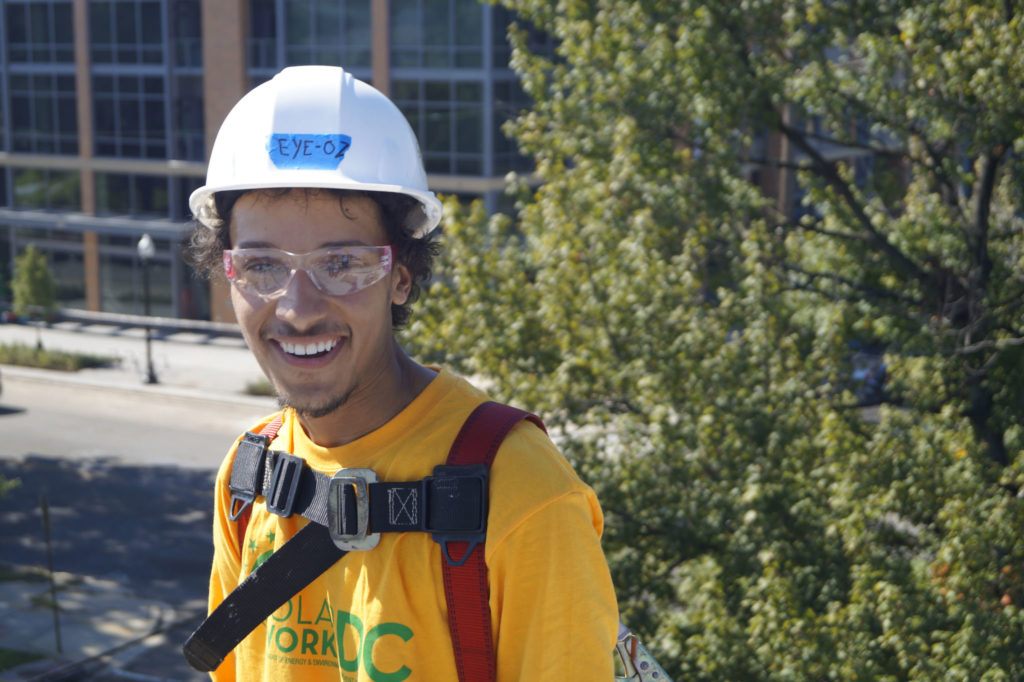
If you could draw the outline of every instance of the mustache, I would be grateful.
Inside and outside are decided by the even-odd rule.
[[[266,340],[275,337],[293,337],[327,335],[340,337],[349,335],[347,328],[336,324],[321,322],[304,329],[300,329],[285,322],[276,321],[260,329],[260,338]]]

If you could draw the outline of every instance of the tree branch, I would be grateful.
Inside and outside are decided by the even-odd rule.
[[[986,340],[958,348],[955,352],[961,355],[971,354],[991,349],[1001,350],[1008,347],[1024,345],[1024,337],[1017,337],[1013,338],[1005,339]]]
[[[880,301],[892,301],[897,302],[904,306],[922,306],[923,302],[917,299],[905,296],[893,291],[874,288],[833,273],[821,273],[813,272],[788,264],[782,266],[788,271],[805,277],[811,282],[818,280],[827,280],[843,286],[850,290],[860,292],[865,296]],[[854,302],[862,299],[855,297],[838,297],[823,290],[806,284],[802,285],[796,282],[792,282],[795,289],[817,293],[827,297],[837,298]]]
[[[813,166],[828,184],[836,190],[853,213],[861,227],[871,236],[871,240],[880,248],[899,270],[923,283],[928,282],[929,274],[893,245],[875,228],[860,202],[856,198],[848,184],[840,176],[834,164],[825,159],[821,154],[806,138],[802,131],[786,123],[780,115],[778,125],[781,132],[806,155],[810,158]]]
[[[825,236],[842,240],[866,243],[872,242],[869,237],[863,234],[830,230],[816,226],[821,222],[815,219],[815,224],[805,224],[795,221],[787,221],[777,225],[785,229],[804,230]]]
[[[998,168],[1006,147],[1000,145],[990,154],[984,154],[982,162],[982,171],[977,183],[970,239],[973,264],[980,269],[973,284],[984,289],[989,279],[993,265],[988,253],[988,241],[991,204],[996,182]]]

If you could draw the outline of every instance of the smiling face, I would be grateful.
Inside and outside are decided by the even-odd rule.
[[[254,356],[274,386],[282,402],[296,409],[302,416],[314,419],[330,415],[354,398],[386,384],[396,369],[390,305],[405,303],[411,283],[407,269],[398,264],[383,279],[362,290],[343,296],[332,296],[318,289],[305,272],[299,269],[280,296],[267,300],[231,287],[232,302],[241,330]],[[325,192],[296,190],[281,196],[255,192],[245,194],[235,203],[230,224],[231,248],[275,248],[299,254],[330,246],[383,246],[388,244],[377,203],[366,197],[339,198]]]

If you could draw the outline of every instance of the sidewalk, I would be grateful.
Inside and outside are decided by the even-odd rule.
[[[60,572],[54,574],[59,610],[56,623],[52,607],[51,586],[43,573],[14,567],[22,578],[0,582],[0,645],[4,650],[38,654],[40,659],[0,672],[0,680],[102,680],[129,679],[128,670],[142,658],[178,651],[186,633],[169,636],[183,624],[196,620],[202,612],[202,603],[193,603],[183,612],[167,603],[141,597],[114,581]],[[169,662],[160,676],[130,673],[130,679],[203,680],[206,676],[197,674],[193,677],[184,671],[173,672],[182,665]]]
[[[235,400],[245,397],[246,385],[263,377],[262,372],[240,336],[228,335],[214,336],[188,331],[154,333],[151,339],[151,355],[156,384],[146,384],[148,365],[146,354],[145,330],[141,328],[74,322],[64,322],[41,328],[20,324],[0,324],[0,343],[17,343],[35,346],[40,337],[46,350],[82,353],[114,358],[117,362],[116,366],[93,369],[85,369],[75,373],[46,372],[61,381],[213,399]],[[24,368],[5,366],[3,372],[20,373]]]
[[[185,638],[199,623],[205,610],[204,576],[186,576],[177,584],[139,594],[117,577],[59,572],[55,573],[61,646],[58,650],[49,578],[41,566],[19,566],[6,563],[12,552],[0,553],[0,663],[6,652],[32,653],[42,658],[0,671],[0,681],[19,680],[150,680],[205,681],[208,677],[189,669],[179,650]],[[8,387],[11,379],[83,385],[180,398],[236,404],[250,402],[262,413],[273,407],[273,399],[245,395],[246,385],[262,378],[262,372],[238,335],[214,336],[187,331],[166,330],[151,342],[152,362],[158,383],[148,385],[144,330],[74,322],[41,328],[17,324],[0,324],[0,343],[35,344],[39,333],[46,349],[110,356],[118,360],[117,366],[69,373],[8,366],[0,368]],[[115,500],[126,509],[132,504],[157,506],[169,529],[160,531],[161,545],[138,550],[150,554],[195,553],[193,545],[208,546],[209,522],[203,512],[183,510],[182,494],[212,489],[212,471],[169,471],[155,475],[150,488],[138,492],[139,500]],[[62,470],[53,460],[1,463],[0,476],[23,478],[24,482],[44,480],[56,487],[94,489],[94,481],[82,481],[74,476],[100,476],[105,483],[127,468],[92,464],[92,473],[72,469],[82,462],[68,462]],[[22,500],[19,508],[3,513],[2,522],[13,526],[39,525],[38,510],[24,511],[33,502]],[[90,516],[78,523],[84,524],[94,515],[108,523],[115,511],[123,517],[125,510],[95,510],[96,500],[85,501]],[[9,493],[6,508],[12,507],[19,491]],[[88,532],[76,527],[79,536]],[[179,476],[173,483],[166,476]],[[60,519],[67,529],[69,519]]]

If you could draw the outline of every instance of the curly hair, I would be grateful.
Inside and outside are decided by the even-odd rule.
[[[422,216],[422,210],[418,201],[407,195],[387,192],[367,192],[352,190],[306,188],[269,189],[218,192],[212,195],[200,209],[196,217],[185,253],[185,260],[199,274],[207,278],[223,277],[222,252],[231,248],[229,229],[233,207],[240,197],[249,192],[256,191],[272,199],[283,197],[294,191],[304,192],[307,198],[323,193],[336,197],[340,203],[347,197],[361,197],[370,199],[378,205],[383,225],[390,245],[394,248],[396,261],[410,272],[412,283],[406,303],[391,305],[392,327],[396,329],[406,326],[411,313],[410,307],[419,297],[423,287],[431,278],[433,262],[439,251],[439,245],[430,235],[420,238],[412,237],[416,223]]]

